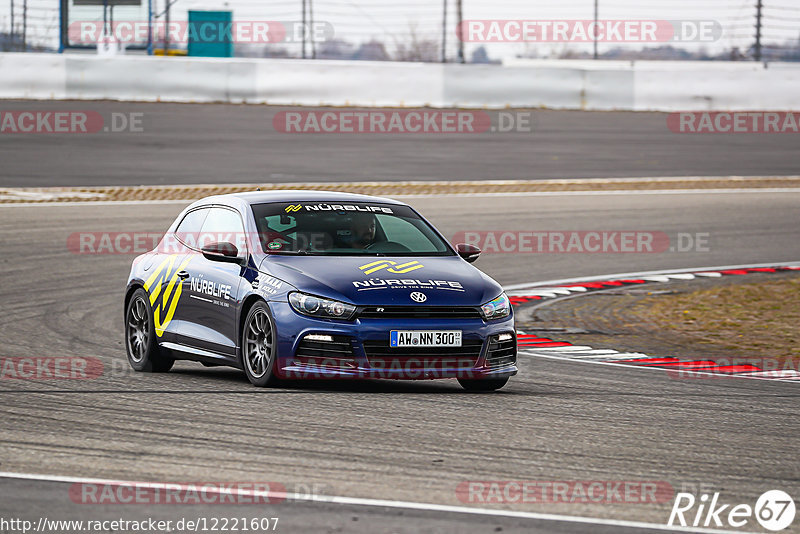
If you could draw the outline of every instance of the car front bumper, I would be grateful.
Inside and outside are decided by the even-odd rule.
[[[478,319],[359,319],[352,321],[338,321],[317,319],[298,314],[285,302],[271,301],[270,308],[277,332],[276,340],[277,356],[274,371],[278,377],[289,379],[331,379],[376,378],[410,380],[450,378],[477,379],[504,378],[518,373],[516,361],[516,338],[513,315],[504,319],[488,322]],[[389,348],[390,330],[462,330],[462,348]]]

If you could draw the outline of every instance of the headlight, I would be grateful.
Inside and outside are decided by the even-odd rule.
[[[291,307],[296,311],[304,315],[321,318],[348,320],[355,314],[356,307],[346,303],[297,292],[291,292],[288,297]]]
[[[507,317],[510,313],[511,307],[510,302],[504,292],[500,296],[482,305],[481,310],[482,315],[485,320],[492,320]]]

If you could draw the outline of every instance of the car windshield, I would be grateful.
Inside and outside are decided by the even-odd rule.
[[[436,231],[409,207],[400,205],[358,202],[336,203],[299,202],[295,203],[266,203],[252,206],[263,249],[266,253],[286,254],[412,256],[444,256],[453,254],[452,250]]]

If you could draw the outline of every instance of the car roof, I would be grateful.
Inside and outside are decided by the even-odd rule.
[[[242,200],[250,204],[255,204],[273,202],[365,202],[386,203],[400,205],[404,203],[395,200],[381,197],[333,191],[303,190],[271,190],[269,191],[259,191],[236,193],[214,197],[214,200],[222,200],[226,197],[233,197]]]

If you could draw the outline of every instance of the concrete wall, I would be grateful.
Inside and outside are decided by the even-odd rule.
[[[232,58],[234,59],[130,56],[102,57],[86,54],[62,54],[0,53],[0,98],[55,99],[104,99],[146,101],[261,103],[274,105],[416,107],[420,106],[477,108],[542,107],[558,109],[664,111],[701,110],[800,110],[800,64],[716,62],[631,62],[548,60],[519,60],[500,65],[473,65]]]

